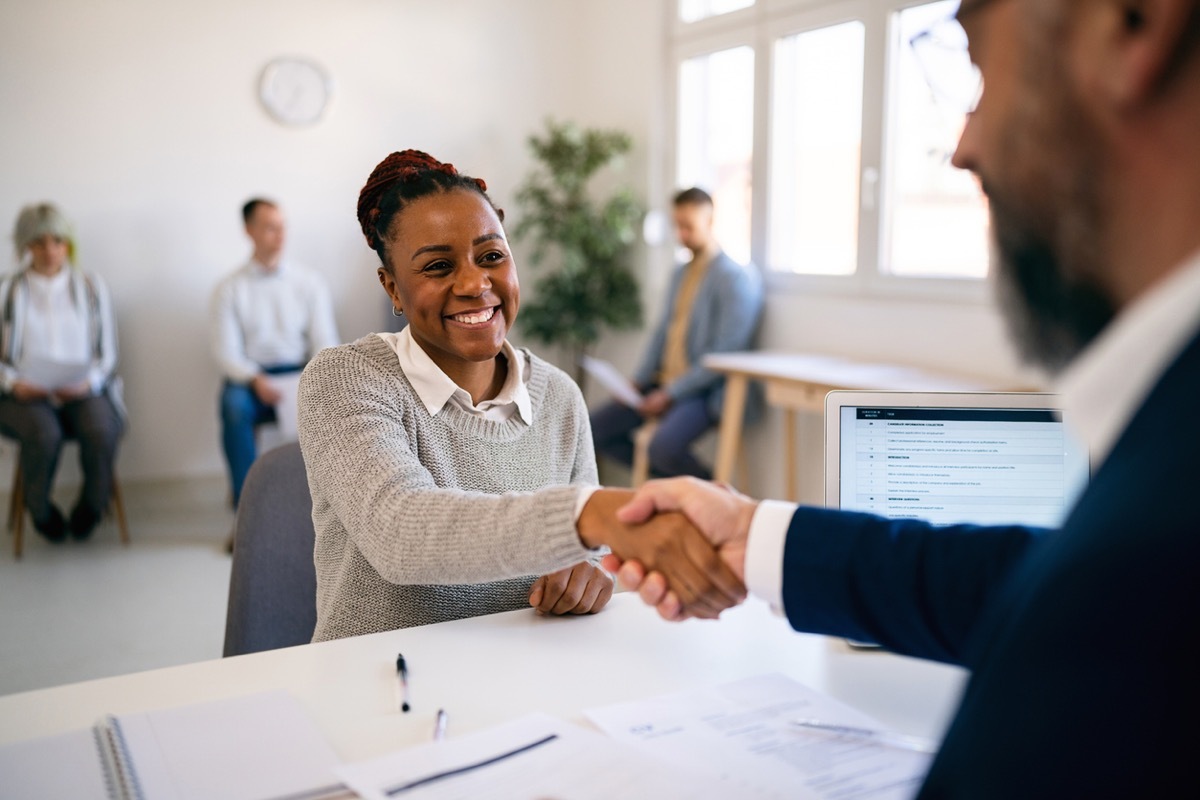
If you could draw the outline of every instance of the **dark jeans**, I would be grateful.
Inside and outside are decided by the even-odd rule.
[[[220,411],[222,427],[222,443],[230,474],[233,504],[237,507],[246,476],[257,456],[256,426],[276,420],[275,408],[261,402],[249,384],[236,384],[226,380],[220,398]],[[268,374],[283,374],[299,372],[303,365],[286,365],[266,368],[262,371]]]
[[[45,520],[50,514],[50,491],[63,441],[71,438],[79,440],[80,461],[85,481],[77,505],[85,504],[100,515],[108,508],[112,490],[113,467],[124,422],[106,393],[54,406],[49,401],[19,402],[10,396],[0,397],[0,433],[19,442],[25,504],[35,522]]]
[[[708,413],[706,396],[685,399],[674,404],[658,419],[659,425],[651,441],[648,454],[652,474],[656,477],[670,477],[688,475],[711,480],[711,470],[691,453],[691,445],[716,423]],[[591,414],[591,425],[596,452],[626,465],[632,464],[633,449],[632,432],[648,421],[634,410],[614,401]]]

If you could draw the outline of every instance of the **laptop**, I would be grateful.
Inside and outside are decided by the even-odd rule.
[[[1037,393],[945,393],[836,391],[827,395],[825,413],[826,507],[923,520],[936,524],[974,523],[987,525],[1017,524],[1055,528],[1063,522],[1086,485],[1090,471],[1087,449],[1072,435],[1056,395]],[[864,643],[848,641],[854,647],[874,647]]]
[[[825,398],[826,507],[868,512],[894,518],[918,518],[934,523],[1020,524],[1055,527],[1062,523],[1090,477],[1088,451],[1072,436],[1056,395],[1039,393],[941,393],[834,391]]]

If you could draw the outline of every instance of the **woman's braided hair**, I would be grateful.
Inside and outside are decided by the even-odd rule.
[[[494,208],[501,221],[504,217],[503,211],[495,207],[487,193],[487,185],[483,180],[460,174],[452,164],[440,162],[425,152],[411,149],[392,153],[376,166],[360,193],[357,210],[359,222],[368,244],[379,256],[385,269],[390,269],[386,254],[387,233],[396,215],[412,201],[425,196],[461,189],[478,193]]]

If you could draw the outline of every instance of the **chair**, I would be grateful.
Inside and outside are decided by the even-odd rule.
[[[634,452],[631,470],[631,488],[636,489],[640,487],[650,479],[650,465],[649,448],[659,424],[658,420],[649,420],[633,431],[632,436]],[[737,470],[739,478],[743,485],[748,481],[749,470],[744,450],[739,441],[738,448]]]
[[[24,535],[25,505],[23,489],[23,471],[21,465],[19,446],[16,456],[7,523],[8,530],[14,535],[14,558],[20,559],[23,553]],[[115,514],[121,543],[127,546],[130,542],[126,515],[120,483],[114,466],[112,481],[112,492],[108,512]],[[64,441],[74,441],[72,438]]]
[[[227,612],[224,651],[226,657],[309,643],[316,625],[316,578],[313,557],[315,538],[306,472],[299,445],[291,442],[262,454],[250,469],[243,488],[235,524],[234,550]]]
[[[650,472],[649,447],[659,425],[656,420],[649,420],[633,431],[632,436],[634,452],[631,470],[631,487],[637,489],[649,480]]]

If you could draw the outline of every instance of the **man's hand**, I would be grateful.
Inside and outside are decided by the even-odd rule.
[[[90,382],[84,381],[73,386],[63,387],[54,390],[53,395],[59,402],[64,403],[82,399],[91,395],[92,392]]]
[[[673,402],[671,395],[662,389],[656,389],[645,396],[641,404],[637,409],[638,413],[647,418],[654,418],[660,416],[667,411]]]
[[[264,404],[270,406],[276,406],[282,399],[282,394],[271,382],[268,376],[262,374],[255,376],[251,383],[251,387],[258,399]]]
[[[45,400],[49,398],[49,392],[44,388],[38,385],[18,380],[13,385],[11,393],[17,401],[25,403]]]
[[[574,614],[579,615],[596,613],[606,605],[613,594],[614,584],[611,575],[589,563],[583,562],[570,568],[539,577],[530,588],[529,603],[540,613],[558,615]]]
[[[674,599],[681,613],[702,618],[715,618],[725,609],[742,601],[746,593],[740,577],[718,555],[699,530],[679,513],[644,514],[644,522],[629,524],[618,520],[617,511],[635,496],[628,490],[602,489],[593,494],[585,506],[577,524],[581,540],[588,547],[608,546],[619,560],[635,561],[647,569],[659,572],[669,580]]]
[[[717,546],[720,556],[737,576],[740,582],[744,583],[746,543],[751,522],[758,503],[727,486],[720,486],[691,478],[679,478],[649,482],[638,490],[631,501],[617,512],[618,520],[627,523],[640,523],[659,513],[681,512],[691,520],[710,542]],[[607,556],[601,564],[604,568],[617,574],[622,584],[638,591],[644,602],[655,606],[666,620],[680,620],[690,615],[668,575],[630,557],[622,558],[623,554],[614,549],[613,555]]]

